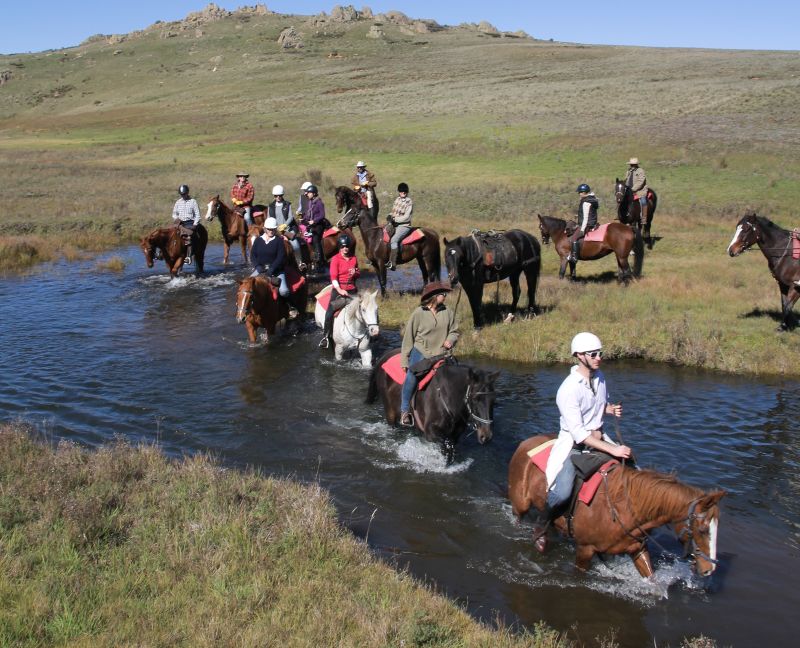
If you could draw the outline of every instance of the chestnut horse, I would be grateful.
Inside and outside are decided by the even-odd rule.
[[[748,212],[738,221],[736,230],[727,250],[730,256],[734,257],[749,249],[752,245],[757,244],[762,253],[766,257],[771,274],[779,284],[783,319],[778,331],[787,331],[795,325],[792,310],[800,295],[800,260],[793,258],[793,244],[800,245],[793,240],[800,235],[797,231],[790,231],[780,228],[765,217],[760,217],[752,212]]]
[[[719,502],[726,491],[707,492],[680,482],[673,476],[650,470],[637,470],[620,465],[606,474],[590,504],[577,501],[572,525],[576,549],[576,566],[584,571],[595,554],[629,554],[642,577],[652,577],[653,569],[646,544],[649,530],[665,525],[671,525],[688,555],[692,556],[696,570],[700,576],[709,576],[716,568],[716,547],[719,517]],[[524,440],[513,454],[509,467],[509,496],[514,514],[520,519],[533,507],[541,511],[545,508],[546,480],[544,473],[529,459],[528,451],[553,438],[549,435],[541,435]],[[560,532],[567,533],[568,527],[563,515],[553,522]]]
[[[653,244],[650,232],[651,226],[658,202],[657,194],[650,188],[648,192],[647,201],[648,206],[646,219],[642,222],[641,215],[641,205],[638,199],[634,199],[634,195],[630,187],[626,185],[624,181],[617,178],[615,182],[614,192],[617,204],[617,218],[622,223],[638,229],[647,245],[648,249],[652,249]]]
[[[632,278],[641,276],[644,254],[644,245],[640,232],[622,223],[613,222],[608,224],[602,241],[583,241],[580,247],[579,260],[594,260],[602,258],[613,252],[616,256],[618,267],[618,281],[626,282]],[[565,220],[547,216],[538,215],[542,241],[546,246],[552,239],[560,261],[559,278],[564,279],[567,263],[567,259],[571,251],[571,243],[566,231],[567,225]],[[575,279],[575,261],[569,261],[571,279]],[[634,253],[634,265],[632,273],[628,260],[631,249]]]
[[[468,426],[475,426],[478,443],[485,444],[492,438],[493,411],[495,398],[495,382],[500,372],[491,373],[449,361],[443,364],[425,388],[417,391],[412,404],[415,423],[428,441],[438,441],[448,464],[453,462],[455,443]],[[388,351],[380,358],[371,372],[366,402],[373,403],[380,394],[383,403],[387,422],[391,425],[396,425],[399,419],[402,386],[387,374],[382,365],[394,355],[399,354],[399,348]]]
[[[234,209],[230,208],[222,202],[218,194],[209,200],[205,218],[209,223],[218,217],[220,223],[224,249],[223,254],[223,263],[227,265],[229,261],[230,246],[238,240],[240,242],[243,261],[248,263],[248,256],[247,252],[249,247],[248,236],[248,227],[243,216]],[[255,225],[262,226],[265,218],[266,207],[259,205],[253,207],[252,215]]]
[[[386,266],[389,260],[390,252],[389,243],[383,240],[383,228],[377,223],[376,208],[371,211],[362,204],[359,193],[346,186],[339,186],[335,192],[337,213],[345,212],[340,222],[344,228],[358,225],[365,248],[365,254],[375,269],[380,284],[381,296],[385,295],[386,285]],[[398,265],[416,259],[422,274],[423,285],[439,279],[441,270],[439,236],[436,231],[426,228],[417,228],[423,232],[424,237],[408,245],[401,245],[397,260]]]
[[[177,226],[158,228],[152,231],[141,239],[140,246],[144,254],[148,269],[153,267],[158,249],[172,277],[176,277],[183,267],[187,248]],[[208,239],[207,230],[199,223],[195,231],[192,249],[196,275],[202,274],[204,267],[204,255]]]
[[[277,290],[266,277],[248,277],[239,282],[236,301],[237,305],[236,316],[237,323],[245,323],[251,344],[257,342],[257,328],[265,328],[267,335],[267,342],[275,332],[277,323],[281,320],[290,320],[290,307],[294,307],[300,314],[298,319],[302,319],[305,313],[308,288],[305,281],[297,291],[292,293],[288,298],[276,297]],[[287,279],[291,284],[293,273],[290,269],[287,273]]]

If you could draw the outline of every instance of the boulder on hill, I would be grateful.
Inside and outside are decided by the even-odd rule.
[[[367,38],[380,39],[385,37],[385,33],[380,27],[376,25],[372,25],[366,35]]]
[[[187,14],[182,22],[184,26],[194,26],[210,22],[231,16],[232,12],[225,10],[213,3],[209,3],[205,8],[200,11]]]
[[[332,9],[330,17],[331,22],[353,22],[359,20],[359,13],[352,5],[344,6],[337,5]]]
[[[282,31],[277,40],[283,49],[300,49],[304,47],[304,43],[301,35],[292,25]]]
[[[276,13],[268,9],[266,5],[262,4],[257,4],[252,6],[244,6],[240,7],[233,12],[238,15],[255,15],[259,16],[268,15],[272,15]]]
[[[0,86],[4,85],[12,80],[13,76],[13,72],[10,70],[3,70],[0,74]]]

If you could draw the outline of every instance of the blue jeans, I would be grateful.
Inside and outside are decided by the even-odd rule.
[[[412,228],[406,225],[397,225],[394,233],[390,240],[390,249],[397,249],[401,241],[410,233]]]
[[[640,204],[641,214],[644,214],[647,207],[647,198],[646,193],[644,196],[640,196],[639,199]]]
[[[555,509],[566,502],[570,497],[572,491],[575,478],[575,468],[571,459],[573,455],[581,454],[578,450],[572,449],[565,461],[561,470],[557,475],[553,484],[547,494],[546,501],[547,506],[551,509]]]
[[[401,401],[401,413],[410,411],[410,401],[417,387],[418,381],[415,375],[411,370],[411,366],[423,359],[423,355],[416,347],[412,347],[408,360],[408,368],[402,388]]]

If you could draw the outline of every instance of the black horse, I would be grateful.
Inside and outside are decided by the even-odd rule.
[[[736,230],[727,250],[731,257],[737,256],[757,243],[762,253],[767,259],[769,268],[780,288],[783,319],[778,331],[788,330],[796,324],[792,314],[793,307],[800,296],[800,260],[793,258],[793,239],[799,235],[795,232],[782,229],[766,218],[757,216],[754,212],[748,212],[738,221]]]
[[[445,250],[445,262],[452,285],[460,282],[468,297],[473,314],[474,326],[479,329],[483,324],[481,308],[484,284],[508,278],[512,289],[512,311],[516,309],[520,295],[519,277],[521,273],[525,273],[528,295],[527,312],[537,314],[536,293],[541,266],[541,250],[539,242],[533,235],[521,230],[514,229],[497,233],[484,233],[475,231],[469,236],[458,237],[450,241],[444,238]]]
[[[416,427],[422,431],[425,438],[430,441],[439,442],[448,464],[452,463],[455,443],[468,426],[475,426],[478,442],[483,444],[492,439],[493,410],[495,398],[495,382],[500,372],[490,373],[460,364],[451,359],[439,368],[429,384],[417,392],[412,405]],[[395,426],[399,419],[402,386],[393,380],[381,366],[390,358],[399,352],[399,348],[385,352],[371,372],[367,397],[367,403],[373,403],[380,394],[384,407],[387,422]]]
[[[657,194],[649,188],[647,199],[647,215],[645,220],[641,220],[641,206],[638,200],[633,200],[633,193],[630,187],[626,185],[624,181],[616,177],[614,191],[618,209],[617,218],[622,223],[638,229],[649,249],[653,248],[653,241],[650,234],[651,226],[658,202]]]

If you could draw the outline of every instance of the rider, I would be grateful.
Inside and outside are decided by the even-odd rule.
[[[377,183],[374,173],[367,170],[365,162],[359,160],[356,164],[356,171],[350,180],[354,190],[362,194],[366,194],[367,206],[370,210],[373,208],[374,189]]]
[[[630,458],[632,452],[628,446],[615,444],[603,431],[603,418],[605,414],[622,417],[622,405],[608,403],[605,378],[599,367],[602,361],[602,343],[597,336],[589,332],[580,332],[571,341],[571,353],[578,361],[559,388],[556,399],[560,414],[560,431],[549,456],[545,472],[547,483],[546,504],[544,514],[547,524],[537,526],[534,532],[535,546],[539,552],[544,552],[547,546],[546,531],[548,523],[563,513],[562,507],[570,498],[575,477],[575,468],[570,456],[580,454],[583,449],[596,449],[622,459]]]
[[[179,199],[175,202],[173,210],[173,223],[179,230],[182,237],[188,241],[184,264],[192,264],[192,243],[195,230],[200,221],[200,212],[199,207],[195,199],[190,196],[188,184],[181,184],[178,190],[180,195]]]
[[[409,191],[408,183],[402,182],[398,185],[398,196],[395,200],[390,214],[387,218],[388,223],[392,225],[394,230],[390,240],[390,256],[387,268],[395,271],[397,264],[397,257],[400,243],[411,231],[411,221],[413,205],[411,197],[408,195]]]
[[[586,233],[597,228],[598,224],[597,215],[599,205],[599,201],[588,184],[583,183],[576,188],[580,196],[580,200],[577,212],[578,226],[571,236],[570,239],[572,246],[568,261],[578,262],[578,249],[580,242],[584,237]]]
[[[414,310],[406,325],[401,348],[401,367],[406,370],[406,376],[402,388],[400,425],[412,427],[414,423],[410,405],[418,380],[411,367],[421,360],[446,353],[452,350],[458,340],[460,333],[455,311],[447,309],[444,303],[447,295],[452,289],[449,282],[434,281],[424,287],[421,298],[421,307]]]
[[[337,240],[339,252],[332,257],[330,265],[331,291],[331,296],[325,316],[323,329],[325,333],[319,343],[319,347],[328,348],[332,339],[334,315],[336,311],[344,307],[357,292],[356,280],[360,275],[357,259],[353,252],[353,237],[344,231],[339,236]]]
[[[245,173],[238,173],[236,176],[237,179],[231,190],[231,197],[233,204],[237,207],[244,209],[244,218],[248,227],[254,224],[252,217],[252,208],[254,197],[254,187],[249,181],[249,174]]]
[[[303,221],[312,234],[312,244],[314,249],[315,263],[314,267],[318,272],[324,268],[325,260],[322,241],[325,229],[330,226],[325,214],[325,207],[323,201],[318,195],[318,190],[316,186],[312,184],[306,188],[306,195],[308,199],[308,209],[303,215]]]
[[[284,200],[284,189],[282,185],[275,185],[272,190],[274,200],[268,205],[267,216],[275,218],[278,224],[278,230],[291,244],[298,268],[302,271],[306,268],[302,260],[300,244],[298,236],[299,227],[292,212],[291,203]]]
[[[267,217],[264,224],[264,233],[253,242],[251,253],[251,262],[255,269],[250,276],[255,277],[262,275],[272,283],[273,279],[279,279],[279,296],[288,297],[290,292],[284,272],[286,256],[283,240],[277,234],[278,223],[274,217]]]
[[[312,182],[306,181],[301,185],[300,191],[300,195],[297,204],[296,212],[296,216],[300,218],[308,211],[309,200],[306,192],[307,192],[308,187],[312,186]]]
[[[630,188],[634,197],[638,198],[640,205],[640,222],[644,225],[647,220],[647,199],[648,189],[645,171],[639,165],[639,160],[636,156],[629,159],[629,167],[626,173],[625,181],[625,185]]]

